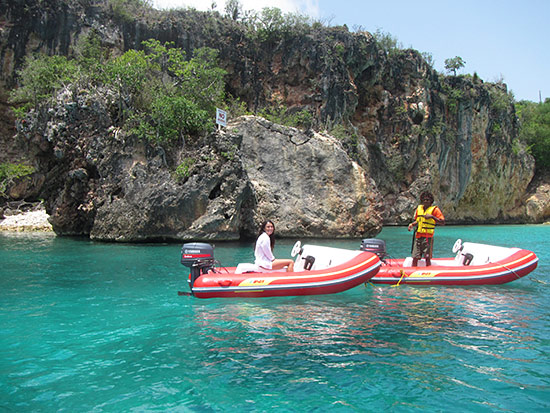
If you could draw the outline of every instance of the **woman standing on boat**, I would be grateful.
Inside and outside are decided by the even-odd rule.
[[[294,270],[294,262],[290,259],[276,259],[273,254],[273,249],[275,242],[275,227],[272,221],[268,220],[263,222],[259,230],[258,237],[255,244],[255,264],[265,269],[282,269],[287,267],[287,272],[290,272]]]

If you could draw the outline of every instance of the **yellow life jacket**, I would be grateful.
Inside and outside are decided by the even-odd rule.
[[[436,206],[430,206],[424,211],[424,205],[418,205],[416,212],[416,216],[417,216],[416,220],[418,224],[417,227],[417,233],[422,234],[433,234],[436,224],[435,220],[431,218],[429,219],[425,218],[425,214],[432,214]]]

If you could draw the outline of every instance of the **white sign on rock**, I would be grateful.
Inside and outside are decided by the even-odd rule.
[[[226,127],[227,123],[227,112],[221,109],[217,108],[216,111],[216,124],[220,125],[221,126]]]

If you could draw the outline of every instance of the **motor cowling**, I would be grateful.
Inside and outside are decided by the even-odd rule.
[[[372,238],[362,239],[360,250],[370,252],[376,254],[381,261],[387,256],[386,249],[386,244],[384,240]]]
[[[191,269],[189,281],[189,285],[192,293],[195,280],[202,274],[204,274],[214,267],[214,248],[212,245],[205,243],[194,242],[192,243],[187,243],[183,244],[181,252],[181,264]]]
[[[187,243],[183,244],[181,252],[181,263],[185,266],[190,268],[194,266],[213,266],[214,262],[214,249],[212,245],[206,243],[194,242],[192,243]]]

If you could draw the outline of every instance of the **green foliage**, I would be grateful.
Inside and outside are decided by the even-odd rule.
[[[77,62],[86,73],[90,74],[93,78],[97,78],[103,71],[102,65],[107,61],[108,55],[108,51],[102,47],[100,35],[97,30],[93,29],[85,36],[83,36],[78,39],[75,49],[75,53]]]
[[[285,21],[284,16],[281,10],[277,8],[264,8],[259,15],[256,16],[255,24],[256,28],[256,35],[260,41],[274,41],[280,39],[285,29]]]
[[[253,13],[246,18],[245,22],[252,30],[250,35],[261,42],[273,42],[293,36],[298,36],[303,35],[312,28],[312,20],[307,16],[297,13],[289,13],[285,14],[278,8],[270,8],[266,7],[259,13]]]
[[[182,66],[178,66],[178,70],[173,72],[180,86],[182,94],[189,96],[202,107],[206,110],[214,110],[217,103],[222,101],[225,97],[224,86],[224,77],[227,72],[217,66],[218,56],[218,51],[214,49],[203,47],[205,48],[196,49],[191,60]]]
[[[184,96],[178,96],[158,95],[153,101],[150,108],[150,114],[138,120],[135,116],[132,120],[138,124],[131,130],[141,137],[158,143],[174,141],[178,139],[183,139],[186,134],[193,135],[201,132],[204,130],[213,128],[213,122],[209,112],[200,108],[199,105]]]
[[[224,10],[226,15],[230,18],[235,21],[239,20],[242,14],[242,5],[240,1],[238,0],[227,0],[225,4],[225,6]]]
[[[550,98],[543,103],[536,103],[528,101],[517,102],[516,106],[520,121],[520,139],[529,145],[529,150],[535,158],[537,169],[548,171],[550,168]]]
[[[446,130],[446,124],[441,119],[437,119],[439,120],[434,121],[429,125],[427,129],[427,133],[433,136],[441,136]]]
[[[497,121],[495,121],[492,123],[491,130],[491,134],[498,136],[502,136],[502,132],[503,133],[501,124]]]
[[[344,57],[346,50],[345,46],[342,44],[336,44],[334,47],[334,51],[336,55],[340,59]]]
[[[174,173],[178,181],[185,181],[190,175],[191,169],[195,163],[196,161],[192,158],[185,158],[177,167]]]
[[[340,140],[343,140],[347,138],[348,134],[348,133],[344,125],[340,124],[336,124],[329,132],[329,134],[336,138]]]
[[[357,148],[359,141],[359,136],[356,130],[350,125],[347,127],[343,124],[340,123],[333,126],[333,127],[329,132],[329,134],[336,138],[340,140],[353,158],[357,159]]]
[[[194,101],[206,110],[214,110],[225,98],[224,85],[224,77],[227,72],[218,66],[218,51],[214,49],[205,47],[194,50],[193,56],[190,60],[186,60],[185,52],[179,48],[175,48],[171,42],[163,45],[159,41],[151,39],[143,43],[147,51],[146,57],[149,61],[153,70],[167,72],[170,76],[171,80],[169,88],[173,86],[183,95]]]
[[[434,65],[434,59],[432,54],[428,52],[422,52],[421,54],[423,58],[430,67],[433,67]]]
[[[519,139],[514,139],[512,142],[512,152],[516,155],[520,154],[521,152],[525,150],[524,146]]]
[[[227,112],[229,112],[233,118],[236,118],[240,116],[251,114],[248,110],[247,107],[246,103],[240,100],[240,98],[236,98],[230,97],[232,98],[228,99],[228,104],[226,108],[222,108],[227,110]]]
[[[491,108],[496,111],[500,112],[504,112],[510,109],[514,102],[514,97],[512,93],[507,93],[505,89],[497,86],[494,86],[489,89],[489,93],[491,100]]]
[[[179,70],[179,67],[186,64],[186,55],[184,51],[178,48],[175,48],[174,42],[167,42],[163,44],[159,41],[155,39],[151,39],[141,42],[145,50],[145,55],[151,66],[151,68],[157,71],[166,72],[173,76],[175,71]]]
[[[111,9],[115,18],[116,19],[123,22],[128,22],[132,21],[139,11],[147,10],[151,9],[152,5],[152,0],[109,0],[108,2]]]
[[[106,76],[106,83],[116,87],[121,95],[125,98],[129,96],[134,95],[141,91],[148,76],[152,68],[150,62],[143,51],[129,50],[121,56],[109,61],[105,68]]]
[[[259,112],[259,115],[272,122],[287,126],[305,129],[311,128],[313,123],[313,117],[311,113],[305,109],[297,111],[288,110],[285,106],[277,105],[277,106],[266,108]]]
[[[445,69],[449,72],[453,72],[453,75],[456,76],[456,72],[463,67],[464,67],[466,62],[460,57],[456,56],[457,57],[445,59],[444,64],[445,62]]]
[[[171,43],[162,44],[156,40],[150,40],[144,43],[147,52],[143,52],[143,57],[148,64],[142,66],[141,59],[131,59],[137,63],[136,73],[143,67],[149,83],[141,84],[141,106],[133,110],[139,115],[132,117],[132,130],[140,136],[158,142],[173,141],[187,134],[192,135],[214,129],[213,116],[216,106],[222,106],[225,95],[224,88],[225,71],[217,66],[217,51],[209,48],[196,49],[191,60],[185,60],[185,53],[181,49],[172,47]],[[169,81],[155,82],[155,78],[161,78],[163,73],[168,75]],[[132,71],[133,67],[130,63],[128,70]]]
[[[407,109],[404,103],[396,107],[395,108],[395,115],[398,117],[403,117],[407,115]]]
[[[389,54],[403,49],[403,45],[397,40],[397,38],[388,33],[381,31],[381,29],[377,29],[373,36],[379,47],[384,51]]]
[[[447,104],[451,112],[456,112],[458,109],[460,101],[464,98],[465,91],[461,89],[456,87],[451,86],[445,82],[442,87],[444,93],[447,97]]]
[[[37,108],[41,103],[50,98],[59,89],[75,80],[78,74],[78,67],[76,63],[63,56],[51,56],[39,55],[25,58],[22,68],[17,72],[21,86],[11,92],[9,102],[24,105],[24,112],[33,107]]]
[[[80,40],[76,48],[76,59],[70,60],[61,56],[28,58],[20,72],[21,87],[12,93],[12,101],[23,105],[16,110],[17,116],[23,116],[32,106],[36,108],[63,86],[73,81],[88,84],[90,80],[99,85],[104,85],[117,92],[118,113],[115,120],[123,129],[158,143],[175,141],[187,135],[194,135],[214,129],[213,119],[216,107],[224,107],[225,71],[217,66],[218,51],[208,48],[195,49],[191,59],[187,60],[184,51],[174,47],[173,43],[162,44],[156,40],[144,41],[144,50],[129,50],[119,57],[109,58],[101,46],[98,35],[93,32]]]
[[[31,166],[20,164],[4,163],[0,163],[0,195],[5,195],[5,192],[10,184],[15,180],[31,174],[35,172],[35,169]]]
[[[233,161],[235,158],[237,154],[238,150],[238,146],[236,145],[232,145],[230,150],[221,152],[221,155],[225,158],[231,161]]]
[[[112,59],[105,65],[104,74],[104,82],[118,92],[119,119],[122,123],[127,119],[132,117],[140,109],[137,104],[141,95],[150,92],[144,87],[152,73],[152,66],[143,51],[129,50],[121,56]]]

